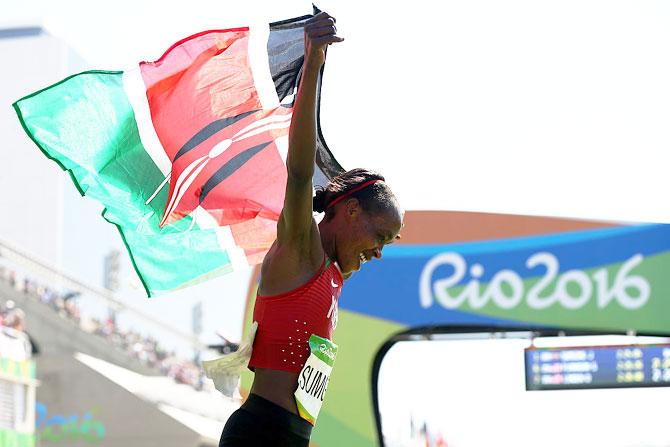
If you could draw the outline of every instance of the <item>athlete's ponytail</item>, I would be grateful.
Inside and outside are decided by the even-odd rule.
[[[316,189],[315,197],[314,195],[313,200],[313,210],[320,213],[325,211],[326,207],[326,189],[320,187]]]

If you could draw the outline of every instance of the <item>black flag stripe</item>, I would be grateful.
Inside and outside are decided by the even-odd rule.
[[[228,161],[211,176],[203,186],[199,196],[199,201],[201,205],[206,197],[212,190],[235,172],[255,155],[270,144],[272,142],[269,141],[253,147],[238,154]]]
[[[199,131],[184,144],[176,154],[172,161],[173,163],[178,159],[203,142],[214,135],[227,127],[252,114],[257,112],[259,110],[252,110],[233,117],[224,118],[211,123]]]

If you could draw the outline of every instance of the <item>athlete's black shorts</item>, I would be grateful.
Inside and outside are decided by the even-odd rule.
[[[224,427],[218,447],[308,447],[311,434],[312,425],[301,417],[255,394],[250,394],[245,403],[231,415]]]

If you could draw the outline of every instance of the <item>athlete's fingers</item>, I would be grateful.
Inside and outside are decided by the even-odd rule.
[[[331,26],[335,26],[335,20],[330,17],[325,17],[327,18],[322,18],[311,22],[307,22],[304,27],[306,32],[324,27]]]
[[[344,41],[344,38],[334,35],[326,35],[326,36],[318,38],[312,40],[313,45],[317,48],[318,48],[334,43],[336,43]]]
[[[312,17],[305,22],[308,25],[319,21],[322,20],[330,19],[334,24],[336,20],[336,19],[326,12],[322,11]]]
[[[318,28],[315,28],[308,30],[308,35],[312,38],[316,38],[328,35],[333,35],[337,34],[337,28],[333,25],[325,25],[327,26],[322,26]]]
[[[320,14],[322,13],[316,15],[309,24],[305,26],[305,33],[310,42],[311,45],[318,48],[329,44],[343,41],[344,39],[338,36],[337,35],[337,29],[335,25],[335,19],[326,14]]]
[[[331,19],[327,19],[325,20],[321,20],[305,26],[305,32],[309,34],[310,33],[314,32],[323,28],[331,27],[335,28],[335,22]]]

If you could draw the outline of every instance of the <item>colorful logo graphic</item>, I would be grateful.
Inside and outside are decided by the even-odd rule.
[[[590,274],[581,269],[572,269],[562,272],[559,259],[551,252],[541,251],[529,256],[525,263],[526,271],[545,269],[537,282],[527,287],[524,283],[525,272],[520,273],[511,269],[501,269],[495,273],[486,285],[480,283],[480,279],[486,272],[486,267],[479,263],[474,263],[469,267],[464,257],[455,252],[442,253],[429,259],[420,276],[420,301],[422,307],[427,308],[431,306],[434,300],[447,309],[457,309],[466,302],[471,309],[479,309],[484,307],[490,302],[501,309],[514,309],[524,300],[530,308],[538,310],[557,304],[566,309],[575,310],[582,309],[594,296],[598,308],[602,309],[614,302],[629,310],[639,309],[648,302],[651,292],[651,285],[645,277],[632,274],[632,270],[643,262],[644,257],[640,254],[635,254],[615,269],[613,281],[606,268],[600,268]],[[451,272],[443,278],[434,278],[435,269],[447,266]],[[472,279],[462,286],[467,271]],[[454,289],[460,289],[459,292],[449,292]]]
[[[44,403],[36,402],[36,431],[41,441],[56,442],[70,442],[78,440],[83,440],[89,443],[97,443],[104,439],[106,432],[104,424],[101,421],[94,419],[95,409],[88,411],[81,416],[75,415],[49,415],[47,406]]]

